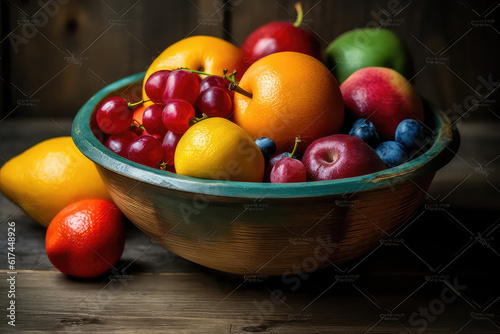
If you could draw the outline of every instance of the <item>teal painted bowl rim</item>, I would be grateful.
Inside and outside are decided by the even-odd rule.
[[[450,120],[442,111],[432,108],[433,122],[437,131],[435,141],[430,149],[418,157],[399,166],[375,173],[354,177],[336,180],[283,184],[241,182],[203,179],[175,174],[155,169],[133,162],[118,155],[106,148],[94,135],[90,127],[90,118],[97,105],[107,96],[143,79],[145,71],[119,80],[103,88],[84,104],[75,117],[72,127],[72,137],[79,150],[92,161],[98,165],[134,180],[143,182],[153,185],[181,191],[208,195],[243,198],[294,198],[339,195],[390,187],[398,184],[428,174],[433,173],[448,163],[458,149],[459,143],[458,131],[452,129]]]

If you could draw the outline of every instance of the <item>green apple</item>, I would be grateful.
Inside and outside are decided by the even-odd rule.
[[[367,67],[385,67],[394,69],[408,79],[412,77],[413,66],[411,58],[407,50],[399,39],[392,31],[385,29],[364,28],[362,29],[357,29],[346,32],[336,38],[327,48],[325,52],[325,63],[331,69],[333,74],[340,84],[352,74],[359,69]]]

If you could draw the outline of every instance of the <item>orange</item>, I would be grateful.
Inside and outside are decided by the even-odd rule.
[[[138,121],[141,126],[143,122],[142,120],[144,112],[147,107],[144,104],[134,110],[133,120],[134,120]]]
[[[206,36],[193,36],[179,41],[173,44],[163,51],[153,62],[150,66],[145,75],[144,84],[152,73],[161,70],[174,70],[180,67],[186,67],[193,70],[199,70],[209,74],[223,76],[223,69],[228,69],[229,73],[232,73],[234,69],[238,72],[237,79],[241,78],[243,66],[243,62],[241,50],[232,44],[226,41],[216,37]],[[143,89],[143,99],[148,100],[147,96]]]
[[[328,69],[319,61],[311,56],[295,52],[280,52],[262,58],[250,66],[241,79],[239,86],[253,96],[251,98],[241,94],[235,93],[233,106],[234,116],[234,122],[239,125],[255,139],[262,137],[269,137],[276,143],[279,152],[293,148],[295,137],[299,134],[302,140],[297,151],[303,152],[307,146],[316,139],[339,132],[344,119],[344,104],[339,87],[335,79]]]
[[[117,206],[105,200],[99,199],[87,199],[70,204],[58,213],[51,222],[46,232],[46,252],[51,263],[60,271],[65,274],[78,277],[96,277],[108,271],[121,257],[125,243],[123,216]]]

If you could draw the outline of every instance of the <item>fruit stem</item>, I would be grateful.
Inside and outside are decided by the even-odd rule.
[[[131,110],[134,106],[148,102],[150,102],[150,100],[141,100],[141,101],[134,103],[132,103],[128,102],[127,104],[129,109]]]
[[[295,8],[297,12],[297,18],[293,25],[294,27],[298,27],[301,25],[303,18],[303,11],[301,2],[297,2],[295,5]]]
[[[199,122],[201,122],[201,121],[209,118],[209,116],[204,113],[203,112],[202,117],[198,118],[193,117],[193,118],[190,119],[189,125],[191,126]]]
[[[228,69],[224,69],[223,72],[223,78],[232,82],[236,84],[236,86],[239,82],[235,79],[237,72],[235,69],[229,76],[227,75]]]
[[[146,131],[146,130],[144,126],[140,124],[138,120],[134,119],[131,125],[131,127],[137,127],[141,129],[142,130]]]
[[[158,164],[157,163],[157,167],[160,169],[165,171],[166,169],[167,171],[168,164],[166,162],[162,162]]]
[[[296,136],[295,141],[294,147],[290,155],[290,156],[292,159],[298,147],[298,143],[301,142],[300,136]]]
[[[209,76],[213,75],[205,72],[204,72],[190,69],[186,67],[180,67],[178,69],[180,70],[184,70],[192,73],[204,75]]]
[[[252,99],[253,96],[254,95],[250,93],[243,89],[235,83],[233,82],[231,82],[228,87],[228,88],[230,91],[234,91],[247,97],[251,99]]]
[[[232,82],[236,84],[238,84],[238,83],[235,78],[237,72],[235,69],[231,74],[227,75],[228,71],[228,69],[224,69],[223,72],[222,78],[223,78]],[[184,70],[192,73],[204,75],[208,76],[212,76],[214,74],[211,74],[204,72],[190,69],[186,67],[181,67],[177,68],[180,70]]]

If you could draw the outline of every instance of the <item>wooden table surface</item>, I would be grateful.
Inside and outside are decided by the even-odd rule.
[[[289,277],[234,276],[212,271],[189,262],[164,249],[128,222],[124,255],[114,270],[104,277],[88,280],[69,278],[57,271],[48,260],[44,245],[45,229],[34,222],[13,204],[0,194],[0,294],[0,333],[15,332],[107,332],[138,333],[147,332],[182,333],[423,333],[500,333],[500,288],[498,284],[500,257],[500,207],[500,193],[499,124],[464,122],[458,125],[462,136],[462,145],[457,157],[437,174],[426,201],[400,230],[366,256],[315,273]],[[71,119],[16,120],[0,121],[0,159],[4,162],[41,140],[70,133]],[[15,328],[7,324],[9,277],[7,258],[7,221],[16,223]]]

